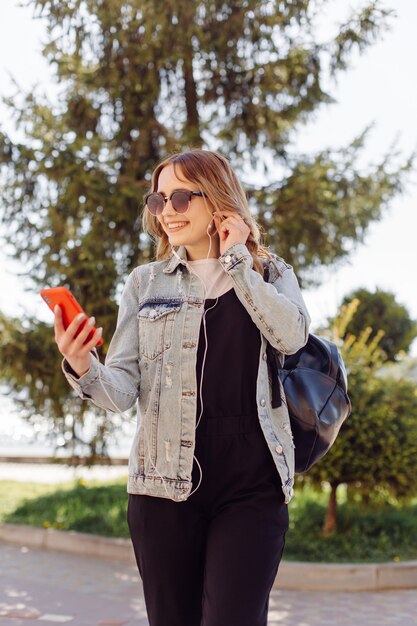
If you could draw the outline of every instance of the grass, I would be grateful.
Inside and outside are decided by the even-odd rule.
[[[290,528],[286,536],[285,559],[316,562],[354,562],[359,563],[397,561],[417,559],[417,500],[406,506],[382,505],[375,509],[362,510],[358,505],[348,504],[341,491],[338,512],[338,534],[323,538],[321,531],[326,510],[328,494],[324,493],[317,494],[306,488],[299,488],[289,506]],[[129,537],[126,519],[127,498],[125,478],[109,483],[79,481],[54,485],[0,481],[0,522],[24,524],[90,533],[112,537]]]
[[[338,532],[325,538],[322,534],[322,528],[326,512],[328,495],[326,493],[316,494],[308,489],[300,490],[289,505],[290,519],[290,529],[286,536],[285,559],[290,560],[336,563],[350,562],[361,563],[371,562],[375,563],[392,561],[397,562],[417,559],[417,500],[406,506],[383,505],[373,508],[365,509],[356,504],[348,504],[341,493],[337,514]]]
[[[8,523],[23,524],[83,532],[112,537],[129,537],[126,519],[127,501],[126,480],[119,480],[105,484],[95,481],[89,481],[79,480],[75,482],[53,485],[41,485],[17,483],[7,483],[6,489],[4,481],[0,481],[0,502],[5,502],[0,509],[0,521]],[[6,494],[7,486],[10,493],[14,491],[14,485],[18,485],[10,503]]]

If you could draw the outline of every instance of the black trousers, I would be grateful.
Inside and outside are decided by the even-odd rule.
[[[286,532],[288,528],[288,508],[285,503],[279,476],[260,427],[257,415],[205,419],[204,414],[196,432],[196,456],[202,468],[203,476],[198,490],[182,503],[154,496],[129,494],[128,509],[128,524],[138,567],[143,583],[145,602],[150,626],[267,626],[269,596],[284,549]],[[192,474],[193,490],[199,482],[199,471],[195,460]]]

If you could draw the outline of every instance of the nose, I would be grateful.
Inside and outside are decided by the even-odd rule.
[[[174,215],[176,212],[173,206],[172,205],[171,199],[168,198],[166,202],[165,203],[162,213],[163,216],[168,215]]]

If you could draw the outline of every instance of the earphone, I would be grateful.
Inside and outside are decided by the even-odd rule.
[[[205,347],[202,365],[199,394],[200,394],[200,414],[196,423],[195,430],[199,426],[203,412],[203,406],[202,389],[204,374],[204,368],[208,346],[206,323],[205,317],[207,312],[215,307],[218,302],[218,296],[215,303],[209,309],[205,309],[203,315],[203,322],[205,341]],[[200,478],[197,487],[188,495],[190,496],[198,489],[201,483],[203,474],[201,466],[196,456],[194,454],[193,457],[197,463],[200,474]],[[192,268],[185,262],[190,272],[199,278],[199,279],[203,285],[204,293],[203,299],[206,300],[206,286],[204,282]],[[212,242],[210,233],[208,231],[211,226],[213,218],[212,218],[207,227],[207,233],[210,239],[210,243],[207,258],[209,258]],[[171,249],[174,255],[182,262],[183,261],[171,245]]]
[[[202,367],[199,393],[200,395],[200,403],[201,407],[200,414],[196,421],[195,430],[199,426],[203,412],[203,406],[202,389],[204,373],[204,368],[208,346],[206,323],[205,317],[208,310],[212,310],[218,304],[218,296],[215,303],[208,309],[204,310],[203,317],[203,322],[205,341],[205,346]],[[150,453],[149,438],[145,426],[142,431],[147,443],[148,459],[155,472],[162,481],[167,497],[171,499],[168,493],[165,480],[152,460]],[[100,366],[98,369],[98,379],[103,390],[118,414],[126,417],[126,413],[118,407],[110,396],[105,387],[104,382],[101,377]],[[203,298],[206,300],[207,287],[205,283],[196,272],[193,271],[189,264],[185,261],[185,263],[190,272],[196,276],[203,283],[204,294]],[[200,476],[199,481],[195,489],[192,490],[189,495],[190,496],[198,489],[201,483],[203,474],[201,466],[196,456],[193,456],[199,468]],[[208,232],[211,227],[214,218],[212,217],[208,225],[206,231],[210,241],[207,258],[209,258],[212,244],[211,234]],[[165,450],[167,461],[169,461],[169,442],[165,442],[166,444]],[[179,256],[171,244],[171,252],[182,262],[184,262]],[[99,362],[99,357],[95,346],[93,350]]]

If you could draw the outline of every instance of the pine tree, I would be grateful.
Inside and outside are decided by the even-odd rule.
[[[365,50],[387,27],[392,13],[374,0],[342,24],[333,40],[317,43],[314,28],[325,4],[322,0],[270,1],[168,0],[28,0],[36,16],[46,17],[48,28],[44,52],[61,91],[56,103],[36,89],[4,99],[14,115],[22,141],[12,139],[4,130],[0,132],[2,219],[10,246],[27,269],[35,289],[45,286],[68,285],[80,302],[90,304],[108,342],[114,329],[118,290],[129,269],[153,259],[154,243],[140,231],[139,213],[154,163],[170,151],[192,147],[215,148],[227,155],[243,179],[251,168],[262,166],[271,183],[264,187],[246,186],[254,210],[267,238],[265,243],[295,266],[298,274],[311,282],[315,268],[344,258],[396,193],[400,192],[415,155],[396,167],[392,150],[364,173],[356,166],[369,128],[340,151],[324,150],[313,156],[292,156],[292,136],[322,106],[335,101],[323,87],[325,79],[347,69],[352,53]],[[55,381],[59,364],[50,329],[30,318],[23,329],[18,320],[3,320],[12,342],[6,347],[1,343],[0,359],[9,359],[2,378],[22,395],[28,416],[49,419],[65,435],[74,412],[74,398],[65,381]],[[77,420],[96,410],[80,401]],[[18,367],[25,371],[24,379],[15,375]],[[30,350],[31,345],[43,348],[39,352]]]

